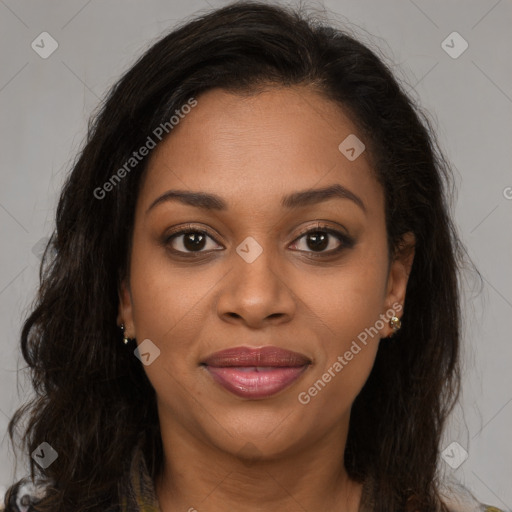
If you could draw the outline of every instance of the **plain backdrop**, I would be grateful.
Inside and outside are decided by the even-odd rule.
[[[463,350],[464,363],[463,395],[450,420],[441,450],[463,462],[454,469],[441,458],[444,473],[466,485],[481,500],[512,511],[512,342],[512,170],[512,58],[512,2],[508,0],[453,1],[441,0],[330,0],[302,3],[320,12],[334,13],[333,23],[345,23],[364,42],[379,50],[413,96],[431,114],[440,143],[454,170],[458,191],[452,207],[460,234],[484,279],[482,292],[473,286],[470,275],[466,281]],[[56,0],[50,1],[0,0],[0,235],[1,241],[0,264],[0,418],[1,442],[0,487],[5,487],[27,472],[22,463],[14,475],[14,462],[6,431],[8,418],[30,393],[30,387],[19,370],[23,365],[19,350],[20,326],[36,293],[41,243],[50,235],[59,189],[85,136],[88,119],[108,89],[154,41],[186,17],[228,3],[220,0],[142,0]],[[46,31],[56,42],[46,39],[46,49],[57,43],[59,48],[45,59],[30,46]]]

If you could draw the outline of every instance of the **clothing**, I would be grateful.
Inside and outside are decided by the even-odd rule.
[[[120,484],[119,488],[122,499],[122,512],[160,512],[160,510],[153,483],[146,466],[141,447],[137,446],[134,450],[127,476]],[[443,488],[444,503],[448,506],[450,512],[505,512],[505,511],[479,502],[464,486],[456,482],[452,482]],[[9,505],[7,509],[0,508],[0,511],[11,512],[33,512],[31,505],[44,495],[44,485],[39,483],[34,484],[26,478],[18,483],[16,492],[12,493],[9,500]],[[364,485],[359,512],[372,512],[369,506],[368,485]],[[190,510],[195,510],[192,506]]]

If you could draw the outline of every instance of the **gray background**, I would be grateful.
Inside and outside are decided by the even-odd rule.
[[[433,116],[441,145],[453,165],[459,192],[453,207],[457,225],[470,254],[484,277],[484,291],[478,294],[469,278],[465,281],[464,356],[463,397],[452,415],[441,450],[456,441],[469,455],[456,470],[441,460],[446,475],[464,483],[483,501],[512,511],[512,374],[510,370],[512,315],[512,243],[511,239],[512,211],[511,133],[512,117],[512,2],[508,0],[457,1],[425,0],[326,0],[322,2],[303,2],[321,12],[323,7],[336,13],[337,22],[347,22],[363,41],[380,48],[399,77],[408,82],[410,91]],[[55,205],[60,186],[84,137],[88,119],[107,90],[149,45],[177,22],[195,12],[226,4],[221,0],[167,1],[74,0],[56,1],[0,0],[0,108],[2,121],[0,131],[0,319],[1,333],[0,416],[1,444],[0,487],[5,487],[26,471],[22,466],[14,475],[14,460],[5,430],[8,418],[31,390],[17,369],[24,366],[17,346],[21,323],[33,298],[38,278],[38,242],[51,233]],[[42,59],[30,46],[41,32],[48,31],[60,46],[48,59]],[[440,45],[455,30],[470,44],[467,50],[455,60]],[[460,447],[447,453],[460,457]]]

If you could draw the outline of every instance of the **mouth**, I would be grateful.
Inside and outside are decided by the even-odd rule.
[[[257,349],[246,347],[237,347],[214,353],[200,363],[202,364],[213,378],[213,381],[237,396],[250,399],[262,399],[272,396],[288,387],[299,378],[312,362],[305,355],[276,347],[270,346]]]

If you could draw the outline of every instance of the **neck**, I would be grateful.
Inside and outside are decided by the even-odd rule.
[[[231,509],[253,512],[312,510],[358,512],[362,493],[362,485],[350,479],[343,465],[343,456],[346,438],[346,428],[338,428],[307,446],[302,446],[281,455],[257,459],[253,455],[259,451],[250,442],[234,454],[202,441],[185,429],[179,429],[179,425],[174,424],[168,429],[162,423],[162,437],[165,461],[163,470],[154,483],[162,512],[171,512],[177,510],[219,512]]]

